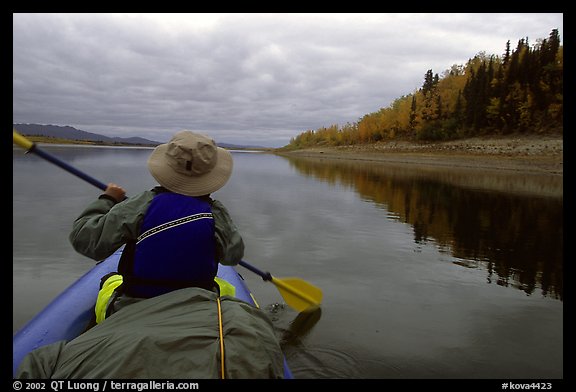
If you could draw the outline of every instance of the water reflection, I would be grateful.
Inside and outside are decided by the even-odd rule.
[[[322,312],[321,307],[317,306],[308,311],[299,313],[295,319],[291,321],[290,325],[284,332],[281,338],[281,345],[284,351],[289,346],[295,346],[300,345],[302,340],[307,336],[318,322],[320,320]]]
[[[285,157],[293,168],[300,173],[333,184],[339,184],[352,188],[363,198],[387,210],[388,218],[411,224],[415,243],[434,242],[442,252],[449,253],[460,260],[455,263],[468,268],[484,268],[487,272],[487,282],[519,289],[530,295],[539,289],[542,295],[563,300],[563,192],[561,176],[529,175],[508,172],[415,167],[411,166],[299,157]]]

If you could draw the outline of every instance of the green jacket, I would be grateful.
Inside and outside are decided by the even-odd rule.
[[[98,261],[107,258],[119,248],[130,240],[134,240],[138,237],[145,214],[153,198],[161,188],[157,187],[151,190],[146,191],[118,203],[106,197],[101,196],[87,207],[74,222],[72,231],[69,236],[70,241],[75,250],[85,256]],[[237,265],[244,255],[244,243],[227,210],[222,203],[210,198],[215,225],[216,247],[218,262],[225,265]]]
[[[16,378],[27,379],[137,379],[194,379],[221,378],[221,351],[216,293],[200,288],[186,288],[148,299],[133,299],[133,304],[124,307],[99,324],[69,342],[60,341],[34,350],[25,356],[18,369]],[[261,310],[232,297],[222,296],[221,300],[224,343],[224,358],[225,378],[284,378],[284,357],[271,321]]]

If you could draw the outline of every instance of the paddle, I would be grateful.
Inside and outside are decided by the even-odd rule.
[[[264,272],[251,265],[244,261],[240,261],[239,264],[253,272],[261,276],[263,280],[272,282],[277,288],[287,304],[299,312],[312,310],[316,307],[320,305],[322,298],[322,291],[317,287],[299,278],[287,278],[281,279],[273,277],[269,272]],[[33,142],[21,135],[13,128],[13,142],[26,150],[27,152],[31,152],[51,162],[102,190],[106,190],[107,185],[82,172],[66,163],[62,161],[58,158],[42,150]]]
[[[23,148],[28,152],[34,153],[39,156],[88,182],[102,190],[106,190],[107,185],[80,171],[54,156],[42,150],[33,142],[21,135],[15,130],[13,128],[13,142]]]
[[[321,289],[299,278],[285,278],[281,279],[273,277],[269,272],[264,272],[242,260],[239,264],[262,277],[263,280],[272,282],[277,288],[287,304],[298,312],[308,311],[312,311],[320,305],[322,300],[322,293]]]

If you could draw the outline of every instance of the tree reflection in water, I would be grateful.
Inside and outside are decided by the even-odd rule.
[[[412,225],[415,243],[434,242],[441,251],[449,253],[460,260],[456,264],[470,268],[484,268],[487,272],[487,282],[518,288],[530,295],[540,288],[542,295],[563,300],[563,189],[562,176],[530,174],[491,170],[417,167],[413,166],[298,157],[285,157],[297,172],[329,183],[347,186],[356,191],[363,199],[368,200],[387,210],[389,219],[395,219]]]

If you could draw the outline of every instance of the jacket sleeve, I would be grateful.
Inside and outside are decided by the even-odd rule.
[[[137,238],[139,228],[146,210],[153,197],[153,192],[147,191],[116,204],[112,200],[102,197],[90,203],[87,207],[74,222],[69,238],[72,245],[77,252],[85,256],[98,261],[106,258],[112,254],[129,240]]]
[[[244,242],[236,226],[232,220],[227,210],[222,203],[216,200],[212,200],[212,211],[215,223],[216,241],[216,249],[218,261],[222,264],[227,265],[237,265],[240,260],[244,257]]]

